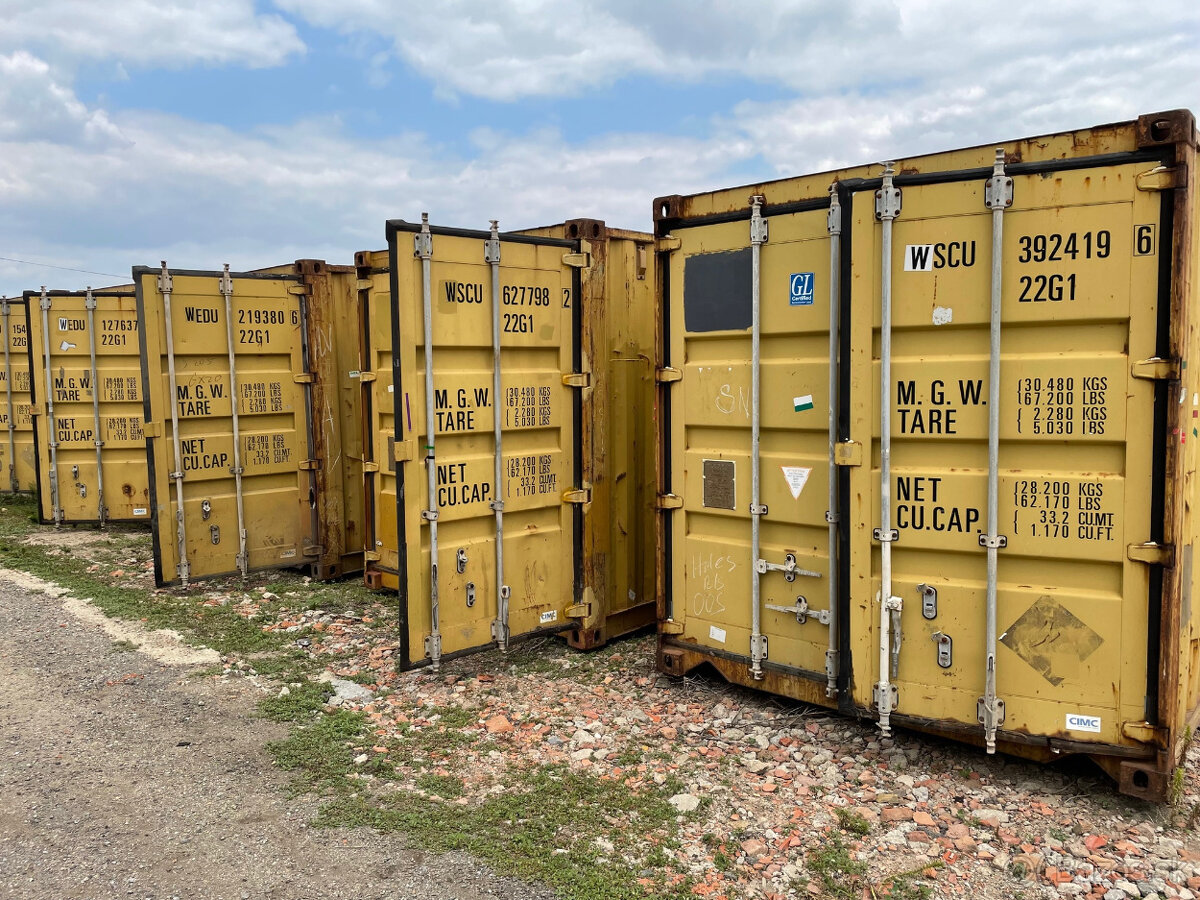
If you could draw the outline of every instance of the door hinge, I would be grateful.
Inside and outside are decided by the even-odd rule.
[[[563,495],[562,502],[574,504],[587,504],[591,502],[591,487],[583,487],[583,488],[566,491]]]
[[[664,494],[658,494],[656,502],[656,507],[661,510],[668,510],[679,509],[683,507],[683,497],[673,493],[668,493]]]
[[[406,462],[414,459],[414,442],[411,440],[395,441],[393,449],[393,458],[395,462]]]
[[[304,284],[290,284],[287,289],[288,293],[295,295],[304,295],[308,293],[308,287]]]
[[[1139,544],[1132,544],[1127,547],[1127,556],[1129,560],[1153,565],[1172,566],[1174,559],[1174,549],[1172,544],[1159,544],[1155,542],[1147,542]]]
[[[655,370],[655,379],[657,383],[664,384],[678,382],[682,380],[683,375],[682,370],[674,367],[662,367]]]
[[[310,545],[303,548],[302,555],[306,557],[318,557],[322,555],[323,551],[323,547],[320,545]]]
[[[310,384],[315,383],[316,378],[314,373],[298,373],[293,376],[293,382],[297,384]]]
[[[320,469],[321,459],[306,459],[299,462],[297,468],[301,470],[311,471]]]
[[[565,618],[586,618],[590,615],[591,607],[589,603],[580,603],[568,607],[565,611]]]
[[[360,371],[358,378],[361,383],[369,383],[377,381],[377,373],[373,371]]]
[[[356,279],[355,284],[355,288],[357,291],[370,290],[373,286],[373,281],[370,279]]]
[[[368,473],[375,473],[380,471],[380,465],[375,462],[363,462],[361,467],[363,472]]]
[[[584,388],[590,387],[591,383],[591,378],[590,373],[570,373],[562,375],[562,384],[567,387]]]
[[[1179,372],[1179,360],[1154,357],[1135,362],[1131,366],[1131,373],[1134,378],[1149,380],[1170,380],[1178,378]]]
[[[1146,721],[1127,721],[1122,723],[1122,732],[1123,736],[1142,743],[1154,744],[1165,749],[1167,743],[1167,729],[1156,726]]]
[[[684,633],[684,627],[683,623],[671,620],[659,621],[658,630],[660,634],[676,635]]]
[[[586,252],[578,252],[564,254],[562,261],[565,266],[576,268],[583,268],[591,266],[590,253]]]
[[[656,239],[655,244],[655,248],[656,252],[669,252],[679,250],[682,245],[681,239],[677,237],[668,236]]]
[[[373,562],[381,560],[381,554],[376,551],[364,551],[363,558],[365,562]]]
[[[158,422],[144,422],[142,428],[145,437],[154,438],[161,438],[163,435],[162,424]]]
[[[835,463],[840,466],[850,467],[863,465],[863,448],[861,443],[852,441],[845,441],[835,444]]]
[[[1136,187],[1139,191],[1150,192],[1160,191],[1186,187],[1187,179],[1186,167],[1178,165],[1173,167],[1163,166],[1158,166],[1146,172],[1138,174],[1135,178]]]

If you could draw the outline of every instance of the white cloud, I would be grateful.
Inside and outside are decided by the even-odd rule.
[[[119,132],[103,111],[87,109],[71,89],[60,84],[53,75],[48,64],[22,50],[9,55],[0,54],[0,140],[74,142],[95,145],[121,139]]]
[[[65,68],[83,61],[117,59],[130,68],[180,68],[194,64],[228,64],[253,68],[279,65],[306,49],[294,27],[281,16],[257,14],[254,0],[52,0],[0,0],[0,50],[29,49]]]
[[[805,94],[904,86],[914,91],[955,85],[961,78],[978,79],[1016,59],[1058,55],[1095,47],[1155,49],[1175,35],[1195,46],[1200,42],[1200,8],[1191,0],[1163,0],[1151,16],[1139,15],[1125,3],[1100,0],[1015,1],[1000,7],[946,0],[784,0],[751,3],[720,0],[698,4],[692,0],[612,0],[608,3],[564,4],[548,0],[455,0],[434,4],[396,4],[390,0],[275,0],[277,6],[314,24],[349,34],[374,34],[391,41],[396,55],[432,82],[439,93],[462,93],[501,101],[533,96],[568,96],[607,86],[625,76],[646,76],[683,82],[736,77]],[[1057,90],[1041,68],[1025,68],[1016,77],[1030,89]]]

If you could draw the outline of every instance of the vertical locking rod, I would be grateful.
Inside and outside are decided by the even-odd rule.
[[[11,308],[7,298],[0,298],[0,316],[3,320],[4,349],[9,458],[8,472],[11,491],[15,493],[21,489],[16,471],[15,412],[13,375],[10,348],[12,340]]]
[[[494,485],[491,506],[495,514],[496,551],[497,616],[493,628],[493,636],[501,651],[507,651],[509,638],[509,606],[510,590],[504,580],[504,508],[502,460],[503,448],[503,424],[501,416],[501,297],[500,268],[501,248],[497,220],[490,220],[490,238],[485,243],[485,262],[490,265],[492,306],[494,455]]]
[[[106,511],[103,475],[103,445],[99,401],[99,390],[97,364],[95,326],[95,311],[98,304],[89,285],[86,289],[85,304],[89,342],[90,374],[93,405],[94,427],[94,442],[96,450],[96,471],[98,502],[98,519],[100,528],[105,525]]]
[[[980,701],[980,719],[984,727],[986,752],[990,754],[996,751],[996,730],[1004,719],[1004,702],[998,698],[996,682],[998,549],[1007,542],[998,533],[998,471],[1001,389],[1000,381],[1003,248],[1003,213],[1013,202],[1013,180],[1005,174],[1005,156],[1003,148],[997,148],[992,177],[987,181],[985,192],[986,206],[992,210],[992,265],[991,276],[988,421],[988,507],[986,536],[987,568],[985,671],[984,694]]]
[[[186,587],[189,582],[190,568],[187,551],[183,479],[184,475],[182,462],[183,458],[179,428],[177,380],[175,362],[171,300],[173,287],[173,280],[164,259],[161,263],[161,271],[156,284],[163,299],[163,311],[169,381],[169,394],[168,403],[171,413],[174,465],[169,477],[174,481],[176,498],[176,530],[178,571],[182,585]]]
[[[238,552],[236,562],[240,573],[245,578],[248,568],[247,530],[245,525],[243,483],[243,468],[241,457],[239,407],[239,398],[235,352],[232,306],[233,285],[230,273],[230,265],[225,263],[219,285],[225,306],[229,371],[233,449],[233,466],[231,471],[235,479],[235,491],[239,538]]]
[[[57,464],[57,431],[54,410],[54,394],[52,374],[49,314],[51,303],[46,288],[42,285],[40,301],[43,336],[44,359],[43,364],[46,382],[47,444],[49,451],[49,470],[48,477],[50,488],[53,520],[56,527],[61,525],[63,516],[60,504]]]
[[[902,608],[900,599],[892,595],[892,558],[891,545],[895,538],[891,517],[891,417],[892,261],[893,222],[900,212],[901,193],[894,185],[894,165],[890,162],[885,164],[881,188],[876,194],[876,217],[881,221],[881,319],[880,362],[880,527],[875,534],[881,545],[881,578],[879,640],[879,681],[875,687],[879,724],[882,738],[891,736],[890,715],[895,706],[896,690],[891,680],[892,660],[892,618],[898,619]]]
[[[435,451],[435,433],[436,427],[433,360],[434,342],[432,327],[432,296],[431,275],[432,243],[428,213],[423,213],[421,230],[414,238],[414,255],[421,258],[423,307],[423,345],[425,376],[425,428],[426,432],[425,459],[427,471],[427,509],[422,512],[429,526],[430,562],[430,595],[431,631],[426,647],[433,671],[440,671],[441,650],[438,560],[438,510]]]
[[[838,694],[839,648],[839,583],[837,551],[840,515],[838,502],[836,448],[838,437],[840,320],[840,243],[842,227],[842,214],[836,184],[830,186],[830,206],[827,222],[830,237],[829,354],[828,467],[828,497],[827,501],[828,545],[828,608],[829,612],[828,645],[826,656],[827,698]]]
[[[767,241],[768,227],[762,215],[764,196],[756,195],[750,198],[752,210],[750,229],[752,256],[751,286],[752,306],[751,367],[751,498],[750,505],[751,527],[751,557],[750,572],[752,585],[751,608],[752,629],[751,638],[751,677],[760,681],[764,676],[762,662],[766,658],[765,641],[761,628],[761,585],[758,561],[760,557],[760,521],[763,511],[760,501],[760,374],[761,308],[761,246]]]

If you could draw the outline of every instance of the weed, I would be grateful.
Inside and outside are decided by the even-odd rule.
[[[861,876],[867,872],[866,864],[853,859],[846,845],[840,836],[832,835],[827,844],[821,848],[810,852],[807,861],[807,866],[812,875],[818,879],[825,890],[824,896],[849,900],[856,900],[861,894]]]
[[[136,651],[141,646],[132,641],[125,639],[112,641],[109,653],[120,653]]]
[[[861,836],[866,835],[871,831],[871,824],[861,815],[850,808],[839,807],[834,810],[840,826],[845,831]]]

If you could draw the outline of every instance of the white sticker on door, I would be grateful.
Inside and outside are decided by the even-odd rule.
[[[794,499],[798,499],[806,484],[812,470],[811,467],[789,466],[781,466],[786,481]]]
[[[1096,733],[1101,733],[1101,718],[1097,716],[1089,716],[1081,714],[1066,714],[1065,721],[1066,730]]]
[[[922,245],[906,245],[904,255],[904,271],[932,271],[934,267],[933,252],[934,244],[924,244]]]
[[[717,641],[725,644],[727,636],[726,630],[718,627],[714,625],[710,625],[710,639]]]

